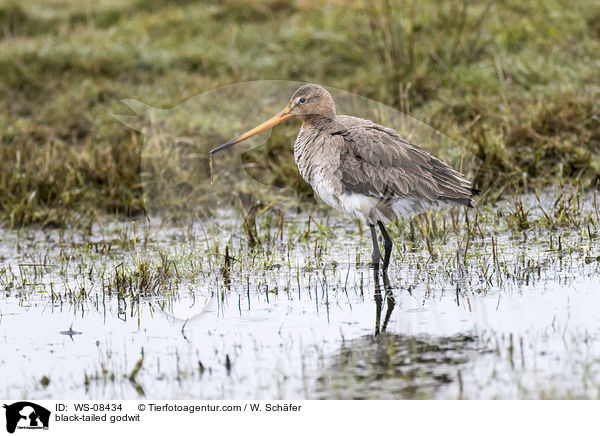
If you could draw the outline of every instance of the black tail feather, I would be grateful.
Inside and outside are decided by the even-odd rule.
[[[438,198],[438,200],[450,202],[454,203],[457,205],[461,205],[466,206],[470,208],[474,208],[472,203],[473,199],[470,197],[457,198],[447,197],[442,196]],[[475,188],[471,188],[471,195],[475,196],[480,194],[482,190]]]

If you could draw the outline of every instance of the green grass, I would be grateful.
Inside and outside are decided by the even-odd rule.
[[[0,0],[0,217],[12,227],[36,223],[59,226],[104,214],[136,215],[144,210],[140,172],[143,137],[115,120],[111,114],[125,112],[119,99],[134,98],[165,109],[205,91],[234,82],[264,79],[311,81],[360,94],[400,109],[462,142],[484,162],[476,180],[488,193],[499,194],[507,184],[528,184],[528,188],[579,180],[582,186],[595,186],[600,177],[600,18],[600,7],[596,1],[546,0],[529,4],[513,0],[495,2],[455,0],[440,4],[434,1],[339,1],[323,6],[312,0],[193,2],[189,1],[107,0],[84,4],[71,0],[41,2]],[[291,159],[289,137],[275,134],[268,147],[250,153],[248,159],[273,163],[265,182],[277,185],[285,181],[308,195],[310,191],[298,178]],[[216,120],[215,132],[224,130]]]

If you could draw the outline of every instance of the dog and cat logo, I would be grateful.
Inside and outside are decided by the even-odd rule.
[[[6,430],[10,433],[14,433],[16,429],[42,429],[47,430],[49,426],[50,415],[50,411],[43,407],[31,402],[22,401],[8,405],[4,404],[3,406],[6,410]]]

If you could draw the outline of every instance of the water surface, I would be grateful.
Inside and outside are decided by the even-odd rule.
[[[431,248],[422,240],[411,240],[406,233],[395,234],[396,248],[387,277],[369,267],[370,245],[367,234],[359,235],[357,224],[336,216],[316,218],[319,226],[303,215],[261,227],[262,246],[248,248],[241,228],[218,222],[185,225],[137,222],[135,245],[131,222],[93,223],[89,232],[48,230],[2,231],[0,279],[0,367],[4,375],[0,396],[10,399],[39,398],[107,399],[112,398],[296,399],[301,398],[598,398],[600,377],[600,250],[594,235],[584,227],[514,230],[500,224],[496,212],[482,212],[477,225],[471,223],[432,239]],[[151,274],[148,283],[116,281],[116,276],[129,277],[147,260]],[[143,355],[141,370],[131,378],[132,372]],[[224,271],[226,246],[229,268]]]

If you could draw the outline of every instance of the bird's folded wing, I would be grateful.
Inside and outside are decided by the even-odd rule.
[[[340,145],[340,163],[338,174],[344,191],[362,194],[385,199],[417,198],[430,201],[441,200],[448,200],[463,204],[469,205],[469,199],[474,193],[469,182],[459,173],[426,151],[404,140],[394,130],[372,123],[347,128],[336,133],[344,143]]]

